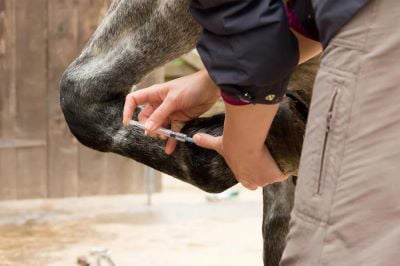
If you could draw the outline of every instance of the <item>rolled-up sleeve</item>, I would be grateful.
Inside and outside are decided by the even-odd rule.
[[[290,76],[298,62],[299,58],[298,44],[296,39],[290,30],[284,6],[281,0],[192,0],[191,11],[195,19],[203,26],[204,30],[197,47],[203,61],[214,82],[219,86],[224,94],[252,103],[271,104],[281,101],[286,90]]]

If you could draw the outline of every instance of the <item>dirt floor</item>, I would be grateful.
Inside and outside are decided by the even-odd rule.
[[[108,249],[117,266],[215,266],[228,265],[232,266],[247,265],[258,266],[262,265],[262,238],[261,234],[262,200],[261,191],[252,192],[241,189],[238,198],[211,203],[206,200],[206,194],[171,178],[164,178],[164,192],[153,196],[153,206],[146,206],[146,195],[122,196],[53,200],[14,201],[0,202],[0,265],[55,266],[75,266],[79,256],[86,256],[90,261],[95,258],[88,255],[92,249]]]

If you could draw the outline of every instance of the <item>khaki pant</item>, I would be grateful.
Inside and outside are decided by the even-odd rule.
[[[400,4],[399,0],[371,0],[338,34],[324,52],[320,70],[316,82],[310,110],[300,168],[299,178],[286,249],[281,262],[281,266],[296,265],[329,265],[340,266],[377,265],[381,266],[400,265]]]

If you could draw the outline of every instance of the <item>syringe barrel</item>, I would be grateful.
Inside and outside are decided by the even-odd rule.
[[[163,128],[160,128],[156,131],[161,134],[169,137],[174,138],[179,141],[185,142],[187,138],[187,136],[186,135],[182,133],[176,132]]]

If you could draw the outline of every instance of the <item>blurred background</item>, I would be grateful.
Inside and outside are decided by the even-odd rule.
[[[262,199],[261,192],[248,192],[239,187],[218,196],[207,195],[199,190],[123,157],[93,151],[81,145],[70,133],[59,106],[59,80],[64,70],[80,52],[107,10],[111,0],[0,0],[0,265],[97,265],[96,258],[109,257],[118,265],[261,265],[262,238],[261,233]],[[139,84],[141,88],[192,73],[204,67],[196,51],[192,51],[150,74]],[[210,113],[222,111],[222,105],[217,105]]]

